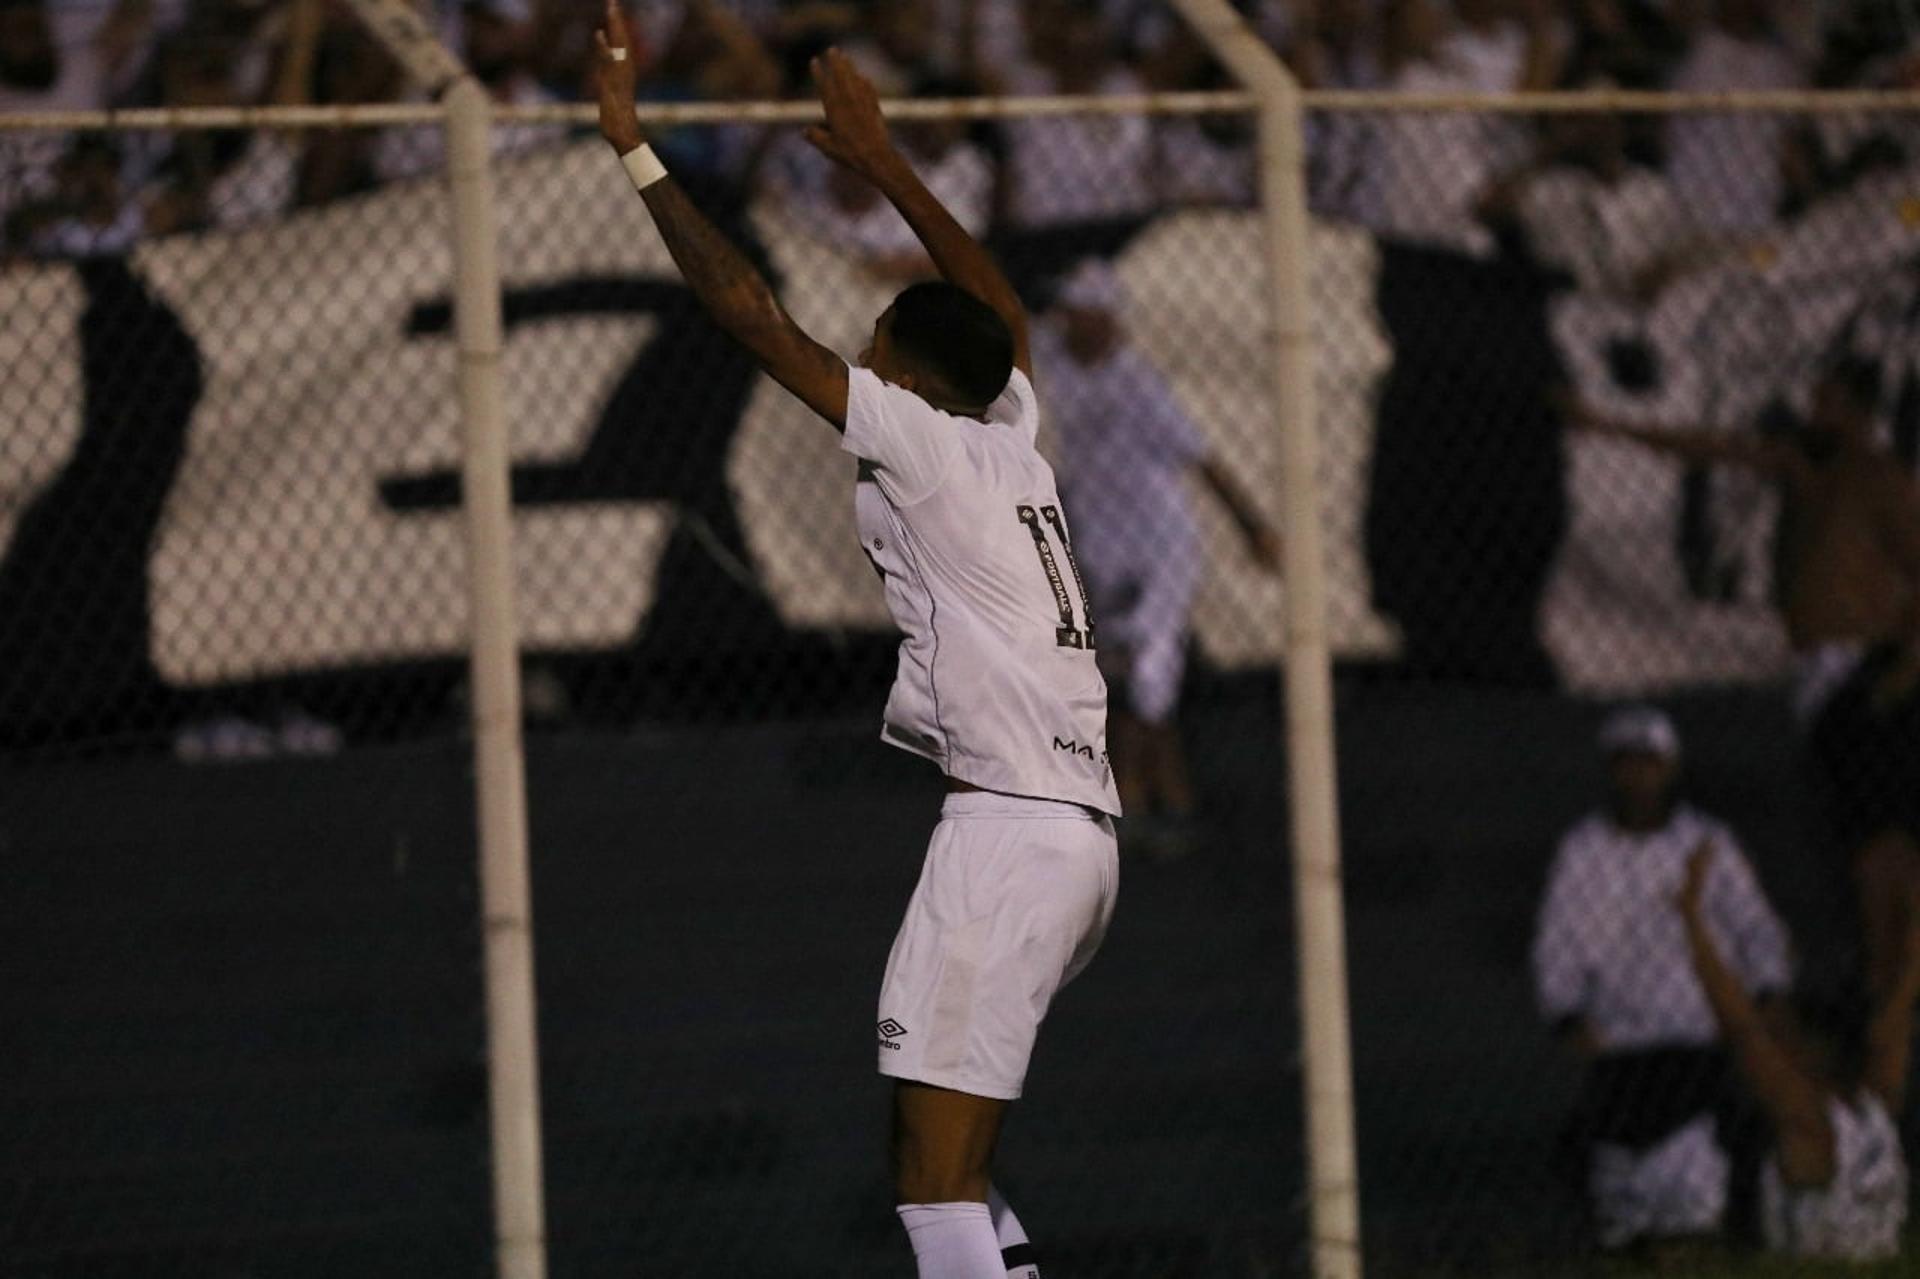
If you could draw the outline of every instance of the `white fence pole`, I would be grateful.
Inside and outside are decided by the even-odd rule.
[[[1299,88],[1284,67],[1224,0],[1174,0],[1177,8],[1240,82],[1258,98],[1261,188],[1274,326],[1274,372],[1283,465],[1286,611],[1285,712],[1296,908],[1298,985],[1302,1027],[1312,1268],[1315,1279],[1360,1279],[1361,1261],[1348,997],[1333,731],[1332,690],[1307,289],[1308,221],[1305,200],[1303,110]]]
[[[546,1271],[541,1136],[525,785],[510,530],[509,448],[503,415],[500,363],[502,323],[489,137],[490,102],[476,80],[463,76],[444,95],[455,235],[456,289],[454,315],[459,355],[459,391],[464,429],[463,477],[471,598],[472,647],[470,661],[479,827],[497,1272],[503,1279],[543,1279]]]

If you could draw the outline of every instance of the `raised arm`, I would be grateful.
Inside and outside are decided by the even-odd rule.
[[[1773,1037],[1754,1002],[1719,953],[1701,904],[1716,849],[1711,838],[1703,841],[1690,858],[1685,886],[1677,903],[1684,924],[1695,973],[1739,1070],[1774,1125],[1781,1175],[1791,1185],[1824,1185],[1831,1179],[1834,1167],[1833,1135],[1824,1095],[1817,1083],[1798,1068]]]
[[[826,124],[809,128],[805,137],[822,152],[873,184],[897,209],[923,245],[943,278],[989,305],[1007,325],[1014,341],[1014,365],[1031,378],[1032,371],[1026,311],[1013,287],[988,252],[952,216],[927,189],[909,163],[892,145],[872,86],[840,50],[832,48],[812,63],[825,111]]]
[[[684,280],[717,325],[750,351],[764,371],[838,429],[844,429],[848,389],[847,365],[840,357],[808,336],[790,317],[753,263],[694,206],[678,183],[669,176],[646,182],[640,195]],[[634,113],[635,70],[625,16],[615,0],[607,0],[604,29],[596,33],[599,113],[602,134],[624,161],[647,145]]]

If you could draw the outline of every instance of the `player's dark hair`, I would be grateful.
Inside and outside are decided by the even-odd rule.
[[[1878,405],[1881,392],[1882,371],[1878,361],[1863,355],[1849,353],[1842,356],[1826,369],[1821,378],[1822,382],[1839,387],[1861,409],[1870,411]]]
[[[992,308],[956,285],[939,281],[917,283],[902,291],[893,303],[890,336],[894,349],[918,370],[930,376],[944,392],[963,405],[985,407],[1004,391],[1013,367],[1013,340],[1005,321]]]

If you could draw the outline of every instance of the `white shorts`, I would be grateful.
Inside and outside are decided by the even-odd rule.
[[[1641,1240],[1717,1234],[1727,1207],[1730,1164],[1717,1139],[1714,1118],[1705,1114],[1684,1125],[1661,1142],[1642,1152],[1603,1143],[1594,1148],[1590,1185],[1599,1241],[1603,1248],[1618,1249]]]
[[[878,1005],[879,1073],[991,1098],[1010,1100],[1019,1097],[1039,1027],[1055,993],[1086,966],[1100,945],[1114,908],[1119,866],[1112,820],[1077,805],[977,792],[947,796],[919,880],[890,953]]]

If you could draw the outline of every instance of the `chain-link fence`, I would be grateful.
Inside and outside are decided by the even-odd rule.
[[[1605,1252],[1702,1273],[1797,1272],[1796,1249],[1891,1257],[1906,1210],[1902,1100],[1864,1088],[1858,1038],[1870,1013],[1897,1004],[1912,890],[1916,710],[1908,684],[1920,527],[1914,496],[1920,156],[1910,114],[1576,110],[1534,115],[1380,103],[1315,114],[1316,311],[1325,448],[1330,529],[1348,563],[1335,631],[1387,635],[1383,658],[1349,663],[1339,708],[1365,1234],[1374,1273],[1577,1273]],[[1818,1096],[1811,1141],[1846,1144],[1827,1191],[1775,1190],[1784,1076]],[[1681,901],[1691,858],[1704,846],[1703,934],[1741,998],[1712,1004]],[[1823,1229],[1806,1225],[1819,1194],[1849,1201]]]
[[[24,1273],[478,1273],[487,1263],[485,1100],[464,738],[466,610],[449,218],[433,128],[216,135],[240,155],[283,147],[297,171],[318,150],[419,155],[422,172],[329,204],[231,211],[214,192],[170,235],[135,228],[90,182],[160,187],[184,134],[81,134],[18,180],[8,225],[5,633],[6,827],[32,870],[11,902],[9,1021],[34,1048],[11,1060],[6,1257]],[[853,460],[704,317],[602,144],[539,121],[498,128],[495,169],[538,919],[551,1252],[556,1273],[896,1273],[908,1264],[884,1170],[885,1112],[868,1053],[874,988],[939,802],[940,779],[874,740],[897,643],[852,524]],[[1280,627],[1260,247],[1238,117],[1108,115],[903,125],[900,137],[965,223],[990,239],[1033,303],[1050,433],[1125,727],[1135,894],[1094,970],[1060,1002],[1006,1141],[1003,1183],[1061,1273],[1152,1274],[1291,1265],[1299,1125],[1288,1059],[1274,660]],[[698,204],[764,268],[810,333],[852,358],[897,290],[927,271],[903,225],[805,149],[791,126],[665,130],[656,145]],[[1172,130],[1221,130],[1220,199],[1171,215],[1144,189],[1086,204],[1087,167],[1140,165]],[[1017,168],[1031,209],[997,207],[999,176]],[[1231,749],[1176,754],[1183,722]],[[1152,408],[1152,418],[1111,419],[1116,398]],[[1141,532],[1121,517],[1142,502],[1158,514]],[[1099,480],[1108,452],[1136,461]]]
[[[1553,1273],[1646,1235],[1759,1237],[1768,1126],[1702,1004],[1674,899],[1703,833],[1723,850],[1704,908],[1749,987],[1843,993],[1867,979],[1854,869],[1891,791],[1821,793],[1904,751],[1898,697],[1878,704],[1843,647],[1910,600],[1915,568],[1828,483],[1813,390],[1836,369],[1889,473],[1912,471],[1920,397],[1910,374],[1920,208],[1904,116],[1489,115],[1346,110],[1311,116],[1312,296],[1349,893],[1364,1235],[1372,1273]],[[141,229],[187,136],[91,133],[10,165],[0,391],[0,726],[8,753],[0,834],[22,873],[9,905],[4,1255],[21,1274],[480,1273],[487,1265],[484,1081],[464,749],[465,601],[448,209],[430,130],[214,134],[229,154],[168,235]],[[939,798],[939,779],[872,740],[896,642],[852,522],[852,460],[704,319],[604,148],[545,118],[498,129],[497,188],[540,957],[551,1247],[555,1273],[884,1274],[909,1264],[889,1207],[868,1041],[874,985]],[[1036,311],[1038,382],[1113,695],[1110,740],[1128,808],[1124,901],[1100,959],[1059,1001],[1002,1147],[1003,1178],[1052,1275],[1294,1274],[1304,1256],[1277,680],[1284,611],[1265,263],[1244,112],[921,121],[900,133],[936,191],[994,246]],[[905,228],[779,125],[663,131],[656,145],[697,202],[771,274],[798,322],[850,358],[900,285],[926,271]],[[1672,712],[1693,813],[1573,824],[1608,800],[1597,730],[1613,703],[1649,698]],[[271,176],[386,151],[428,173],[308,208]],[[1748,145],[1789,148],[1795,182],[1750,207]],[[1626,434],[1643,427],[1711,430],[1678,462]],[[1669,755],[1655,721],[1629,721],[1628,761]]]

